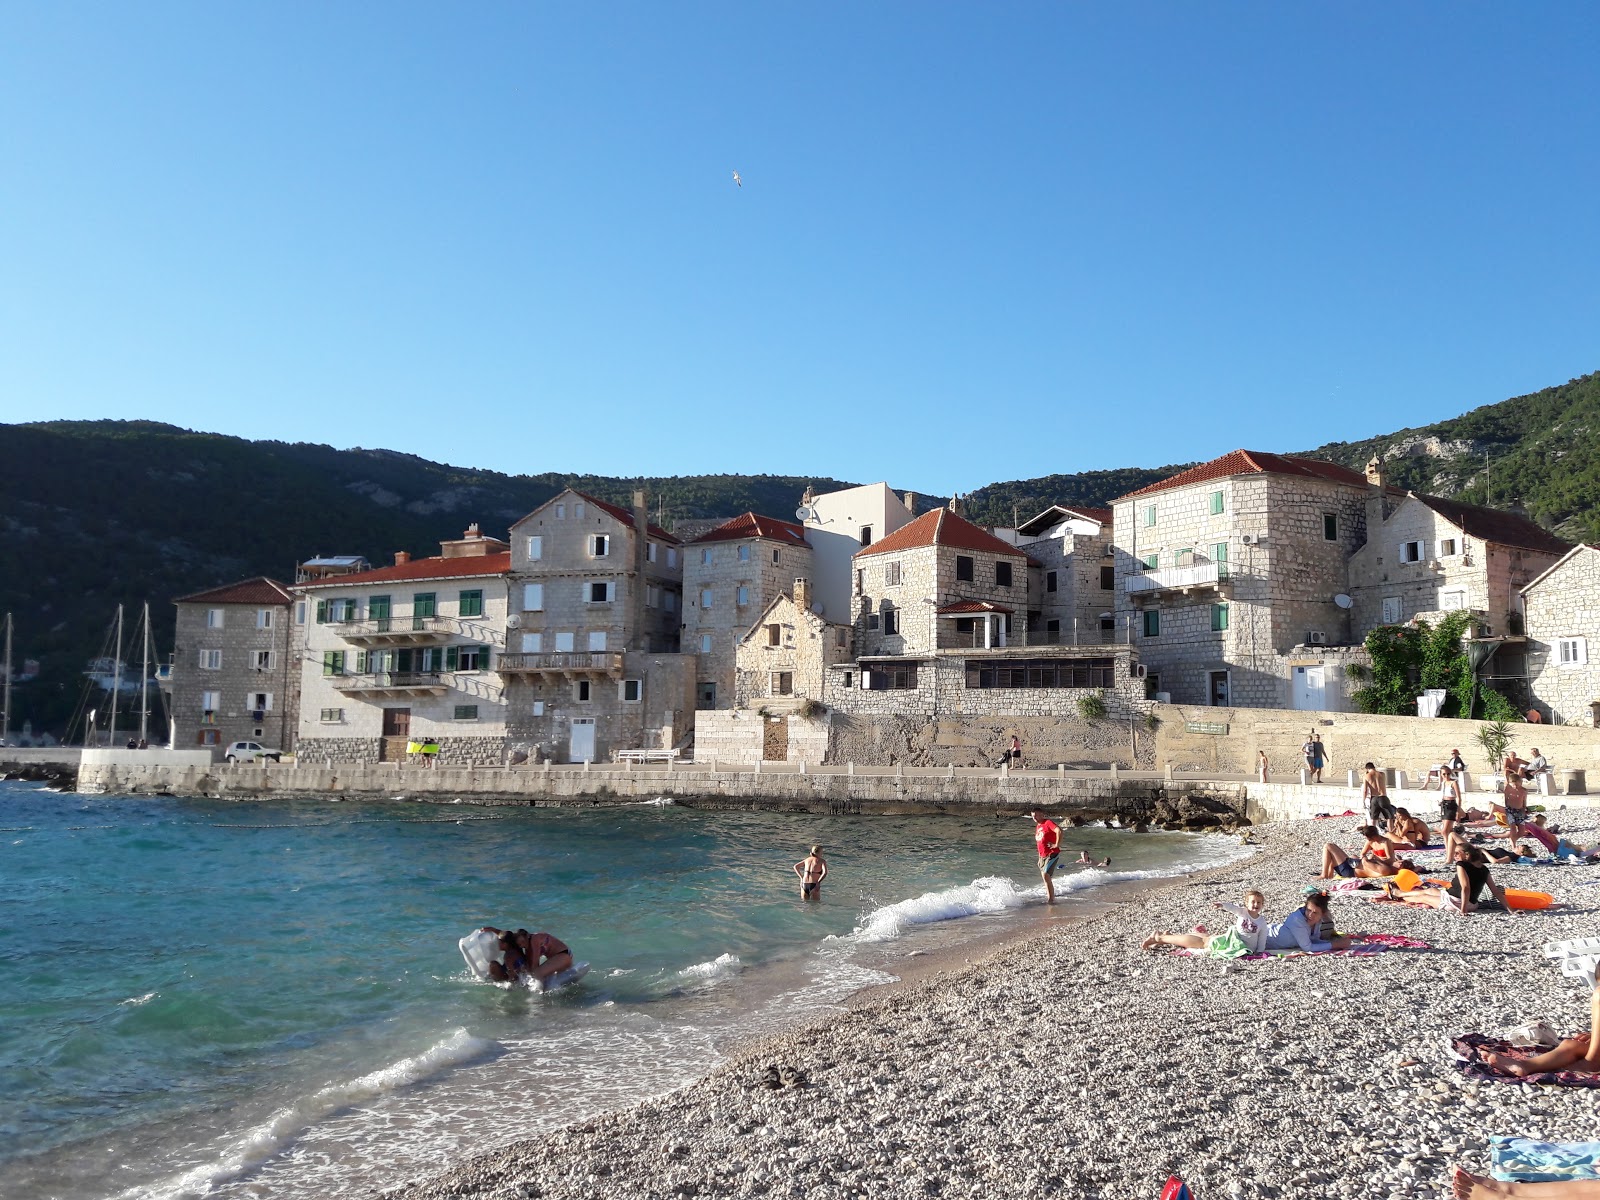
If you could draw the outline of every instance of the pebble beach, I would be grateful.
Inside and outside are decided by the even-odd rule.
[[[1453,1066],[1449,1036],[1471,1031],[1497,1034],[1542,1019],[1564,1035],[1588,1029],[1588,991],[1542,957],[1545,942],[1600,935],[1600,866],[1495,867],[1498,884],[1552,893],[1559,906],[1543,912],[1450,912],[1371,902],[1375,891],[1336,893],[1332,909],[1341,933],[1392,933],[1428,941],[1430,948],[1233,962],[1138,947],[1148,932],[1225,928],[1230,918],[1210,905],[1258,887],[1275,922],[1298,906],[1328,840],[1357,850],[1356,816],[1263,826],[1251,858],[1140,894],[1084,921],[956,963],[914,981],[861,994],[847,1011],[747,1048],[693,1085],[526,1142],[483,1131],[495,1149],[422,1184],[380,1192],[387,1200],[537,1197],[900,1197],[1063,1196],[1099,1200],[1153,1200],[1170,1174],[1182,1176],[1198,1200],[1226,1197],[1448,1197],[1452,1165],[1485,1172],[1490,1134],[1587,1141],[1600,1129],[1600,1090],[1472,1081]],[[1550,818],[1572,842],[1600,841],[1600,811],[1550,807]],[[1419,856],[1442,877],[1442,853]]]

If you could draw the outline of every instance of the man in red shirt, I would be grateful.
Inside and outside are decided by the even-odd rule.
[[[1053,903],[1055,898],[1052,876],[1058,865],[1060,849],[1060,834],[1058,826],[1041,810],[1036,809],[1030,815],[1036,826],[1035,837],[1039,860],[1039,871],[1044,881],[1047,893],[1047,903]]]

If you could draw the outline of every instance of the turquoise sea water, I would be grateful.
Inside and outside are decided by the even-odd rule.
[[[816,1015],[862,986],[888,980],[904,955],[1020,921],[1055,919],[1073,906],[1043,907],[1027,820],[799,816],[697,812],[660,804],[598,809],[542,809],[319,801],[242,803],[71,796],[0,782],[0,1172],[6,1197],[319,1196],[425,1175],[482,1148],[673,1088],[704,1072],[734,1040]],[[466,971],[455,941],[484,923],[552,930],[593,966],[582,984],[548,997],[476,982]],[[1066,830],[1066,845],[1113,857],[1111,870],[1076,872],[1057,883],[1080,903],[1104,883],[1169,874],[1232,856],[1223,840],[1095,829]],[[814,841],[824,843],[831,869],[822,904],[800,904],[791,867]]]

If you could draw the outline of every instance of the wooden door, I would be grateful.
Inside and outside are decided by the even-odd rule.
[[[781,716],[767,718],[763,727],[763,760],[768,761],[786,761],[788,756],[788,718]]]

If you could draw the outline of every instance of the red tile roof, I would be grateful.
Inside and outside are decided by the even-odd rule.
[[[569,488],[573,494],[611,515],[628,528],[635,528],[633,514],[630,510]],[[648,523],[649,535],[664,541],[681,544],[681,540],[654,523]]]
[[[1573,544],[1556,536],[1526,517],[1517,514],[1430,496],[1412,493],[1417,500],[1461,529],[1465,535],[1490,543],[1557,554],[1565,554]]]
[[[807,545],[803,527],[794,523],[753,513],[746,512],[691,540],[692,543],[738,540],[753,537],[761,537],[797,545]]]
[[[455,578],[492,577],[509,574],[512,556],[507,552],[480,556],[424,558],[360,573],[332,576],[298,585],[296,591],[335,586],[364,586],[373,584]]]
[[[285,585],[268,577],[256,577],[178,598],[174,603],[231,603],[261,606],[286,605],[294,599]]]
[[[856,552],[855,557],[898,552],[935,545],[1026,558],[1025,553],[942,506],[915,519],[882,539]]]
[[[1320,479],[1364,488],[1368,483],[1364,474],[1334,463],[1321,460],[1239,449],[1128,493],[1117,499],[1124,500],[1175,488],[1242,475],[1257,474],[1277,474]]]
[[[1113,519],[1112,509],[1054,504],[1019,524],[1016,528],[1019,534],[1039,534],[1069,517],[1078,517],[1098,522],[1103,526],[1111,526]]]
[[[995,613],[1010,615],[1015,611],[1011,608],[987,601],[965,600],[938,607],[936,611],[938,615],[957,615]]]

